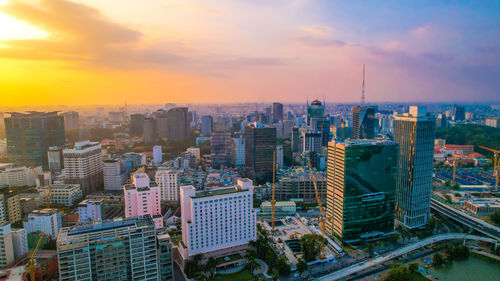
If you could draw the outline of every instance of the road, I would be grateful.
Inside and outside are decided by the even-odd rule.
[[[479,219],[469,215],[462,211],[454,208],[450,206],[435,199],[431,199],[431,209],[445,216],[471,228],[483,234],[495,239],[500,240],[500,228],[483,221]]]
[[[319,280],[338,280],[346,277],[371,267],[385,262],[398,257],[407,253],[434,243],[446,240],[459,239],[463,239],[480,241],[492,243],[497,243],[497,240],[489,238],[474,235],[470,235],[458,233],[451,233],[449,234],[442,234],[433,236],[401,248],[395,250],[389,253],[369,261],[358,263],[349,267],[340,270],[326,275],[319,278]]]

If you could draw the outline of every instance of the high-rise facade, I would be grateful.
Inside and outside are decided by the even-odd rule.
[[[79,222],[94,222],[101,221],[102,219],[102,208],[103,202],[102,200],[92,199],[88,199],[84,200],[78,204],[78,208]]]
[[[313,100],[310,105],[308,103],[307,106],[307,124],[309,128],[311,125],[311,118],[316,117],[321,117],[325,115],[325,106],[322,102],[318,100]]]
[[[157,236],[158,254],[158,260],[159,280],[164,281],[171,281],[173,280],[172,245],[171,237],[167,234],[161,234]]]
[[[80,128],[79,123],[79,113],[74,111],[68,111],[63,113],[64,121],[64,129],[67,130],[76,130]]]
[[[124,166],[121,160],[117,159],[107,159],[103,161],[103,170],[104,186],[104,190],[109,191],[116,191],[121,190],[123,185],[126,181],[128,176],[128,172],[126,171]]]
[[[4,189],[0,189],[0,221],[6,221],[12,224],[17,222],[22,219],[21,207],[19,195],[18,193],[14,191],[7,188],[2,188]]]
[[[352,132],[352,139],[373,139],[374,137],[375,113],[375,109],[372,107],[362,107],[356,106],[352,108],[353,115]]]
[[[203,136],[208,136],[212,133],[213,125],[213,120],[212,116],[208,115],[204,115],[206,116],[202,116],[201,121],[201,131]]]
[[[53,146],[55,147],[50,147],[47,153],[48,155],[48,167],[50,171],[56,173],[60,173],[63,168],[63,158],[62,147],[61,147]]]
[[[394,141],[399,142],[399,155],[398,166],[400,170],[398,175],[396,197],[397,201],[396,210],[396,219],[409,228],[413,228],[424,226],[427,222],[430,216],[430,205],[432,185],[432,175],[434,146],[435,120],[433,116],[427,114],[425,107],[410,106],[410,113],[395,115],[395,124]]]
[[[280,169],[283,169],[284,167],[284,150],[283,145],[280,145],[276,146],[276,163],[278,167],[276,168]]]
[[[248,170],[255,178],[263,180],[268,180],[272,178],[273,160],[276,144],[276,128],[271,127],[267,127],[259,123],[254,122],[245,127],[245,164]]]
[[[181,174],[180,170],[174,169],[170,169],[166,170],[158,169],[155,175],[155,180],[158,185],[160,189],[160,199],[163,201],[179,201],[179,194]]]
[[[11,168],[7,168],[4,170],[0,170],[0,185],[6,185],[12,187],[35,186],[36,182],[34,170],[32,168],[24,167],[15,167]]]
[[[0,221],[0,268],[3,268],[7,266],[13,262],[15,257],[14,256],[14,249],[12,239],[11,227],[10,223],[4,221]]]
[[[181,250],[181,254],[186,258],[199,254],[209,253],[232,248],[242,250],[244,250],[249,241],[256,239],[256,214],[253,208],[253,182],[248,179],[239,179],[236,186],[208,191],[196,191],[193,186],[185,186],[181,187],[180,201],[181,205],[182,241],[186,248]]]
[[[56,112],[41,113],[43,112],[16,113],[12,112],[10,117],[4,118],[7,142],[7,150],[9,162],[20,164],[31,167],[40,166],[48,168],[47,150],[52,146],[64,146],[65,142],[64,125],[64,118]]]
[[[283,120],[283,105],[284,104],[275,102],[272,107],[272,123],[277,123]]]
[[[358,141],[330,142],[328,152],[327,193],[327,202],[326,207],[328,220],[327,225],[327,233],[336,237],[345,243],[355,242],[360,240],[377,238],[394,232],[394,214],[396,181],[398,173],[397,160],[398,144],[392,141],[380,140],[356,140]]]
[[[303,147],[301,151],[306,152],[322,153],[321,152],[322,137],[321,133],[303,132],[302,136],[303,142],[302,141]]]
[[[24,229],[26,230],[27,234],[34,232],[43,232],[54,239],[58,236],[59,231],[62,226],[62,219],[61,212],[57,209],[43,209],[41,210],[35,210],[27,216],[27,222],[23,222]]]
[[[231,133],[227,130],[222,128],[212,132],[211,139],[211,149],[212,167],[219,169],[223,166],[226,167],[231,167],[231,146],[232,142]]]
[[[188,117],[188,107],[177,107],[170,109],[167,113],[167,137],[173,140],[184,139],[188,137],[190,133],[190,129]]]
[[[142,136],[143,134],[143,128],[145,116],[142,114],[132,114],[130,117],[130,122],[129,126],[130,134],[133,136]]]
[[[59,280],[68,281],[114,280],[118,281],[160,280],[159,259],[157,236],[154,223],[149,215],[138,217],[128,218],[118,221],[113,221],[97,224],[62,228],[57,241],[57,248],[59,268]]]
[[[245,166],[245,140],[244,138],[241,134],[240,136],[233,139],[232,146],[232,162],[233,166],[237,167],[241,167]]]
[[[62,205],[68,207],[72,207],[76,202],[82,198],[82,190],[78,184],[53,184],[49,186],[42,186],[38,189],[40,193],[45,195],[51,193],[50,202],[52,204],[57,204]]]
[[[163,217],[161,216],[160,193],[160,188],[154,183],[150,183],[150,179],[146,173],[136,173],[132,175],[132,184],[127,184],[123,186],[125,205],[125,217],[133,217],[147,215],[151,216],[157,228],[163,228]]]
[[[464,121],[465,119],[465,109],[463,106],[453,105],[452,112],[452,117],[453,121]]]
[[[294,127],[292,128],[291,137],[291,145],[292,151],[293,153],[297,153],[301,151],[301,145],[300,138],[301,140],[301,135],[300,131],[298,127]]]
[[[156,166],[157,165],[162,163],[162,147],[159,145],[157,145],[153,147],[153,162]]]
[[[66,183],[79,184],[82,190],[85,195],[92,193],[103,186],[103,163],[102,159],[101,146],[99,142],[91,142],[87,140],[87,141],[76,142],[74,148],[65,148],[63,152],[65,172],[65,177]]]
[[[150,118],[144,118],[143,133],[143,140],[145,144],[154,144],[157,135],[156,132],[156,121],[154,118],[148,117]]]

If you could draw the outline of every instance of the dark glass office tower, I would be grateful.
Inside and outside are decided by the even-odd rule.
[[[5,118],[5,127],[6,131],[8,156],[9,162],[11,162],[33,167],[38,166],[42,166],[48,170],[48,157],[47,152],[51,146],[63,147],[65,143],[64,124],[64,117],[56,112],[38,112],[32,111],[27,113],[10,112],[10,117]]]
[[[245,164],[250,174],[255,178],[261,180],[271,180],[272,176],[273,160],[273,153],[276,148],[276,128],[272,127],[267,127],[260,123],[255,122],[245,127]]]
[[[272,123],[277,123],[283,120],[283,104],[275,102],[272,107]]]
[[[374,139],[375,109],[372,107],[362,107],[356,106],[352,108],[353,114],[352,135],[352,139]]]
[[[356,140],[358,141],[330,142],[328,152],[327,193],[327,216],[332,219],[327,222],[327,233],[336,237],[344,243],[354,242],[366,239],[371,239],[390,234],[394,229],[394,214],[396,181],[398,172],[397,163],[398,144],[392,141],[380,140]]]
[[[130,134],[133,136],[142,136],[143,134],[143,129],[145,116],[142,114],[132,114],[130,117],[130,126],[129,124]]]

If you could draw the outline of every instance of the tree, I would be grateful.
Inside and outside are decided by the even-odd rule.
[[[290,274],[291,270],[291,266],[287,261],[287,259],[283,256],[279,256],[277,260],[275,268],[276,268],[280,276],[281,274],[282,276]]]
[[[385,280],[388,281],[410,281],[412,278],[411,274],[412,275],[411,271],[407,267],[400,263],[397,263],[392,266],[388,276]]]
[[[297,265],[296,264],[297,270],[298,271],[300,275],[298,276],[302,277],[302,273],[306,271],[308,268],[308,266],[304,259],[300,258],[302,259],[299,259]]]
[[[394,243],[398,242],[400,238],[400,234],[396,233],[394,233],[390,235],[390,238],[393,243]]]
[[[418,272],[418,269],[419,267],[417,263],[411,263],[408,267],[410,271],[416,273],[414,272]]]
[[[500,211],[496,211],[496,212],[490,215],[490,218],[495,224],[500,225]]]
[[[323,237],[317,234],[306,234],[301,237],[300,241],[303,253],[303,257],[305,261],[312,261],[316,259],[321,253],[327,242],[327,240]]]
[[[247,264],[250,268],[250,271],[253,275],[254,270],[260,266],[260,262],[259,264],[256,260],[256,253],[255,251],[251,249],[247,249],[246,252],[246,256]]]
[[[436,253],[433,257],[433,261],[434,265],[440,266],[441,265],[444,263],[444,259],[442,255],[440,253]]]
[[[215,278],[215,272],[217,264],[217,260],[213,257],[210,257],[207,262],[205,266],[206,271],[210,272],[209,273],[209,280],[214,280]]]

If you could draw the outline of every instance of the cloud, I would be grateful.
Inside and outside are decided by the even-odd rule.
[[[416,36],[422,36],[427,33],[430,29],[430,26],[428,25],[424,25],[426,26],[421,26],[412,30],[411,33]]]
[[[307,26],[304,26],[300,27],[300,30],[304,31],[309,34],[314,36],[318,36],[322,37],[330,35],[332,32],[332,28],[328,26],[324,25],[311,25]]]
[[[0,56],[12,59],[43,60],[62,60],[111,67],[129,67],[144,63],[154,63],[167,64],[179,61],[181,57],[170,53],[164,49],[160,50],[149,47],[141,47],[142,33],[111,21],[102,15],[97,9],[80,4],[62,0],[42,0],[36,3],[20,1],[11,2],[6,5],[0,6],[0,11],[23,21],[41,28],[50,33],[49,37],[44,39],[24,40],[11,40],[3,41],[5,48],[0,49]]]

